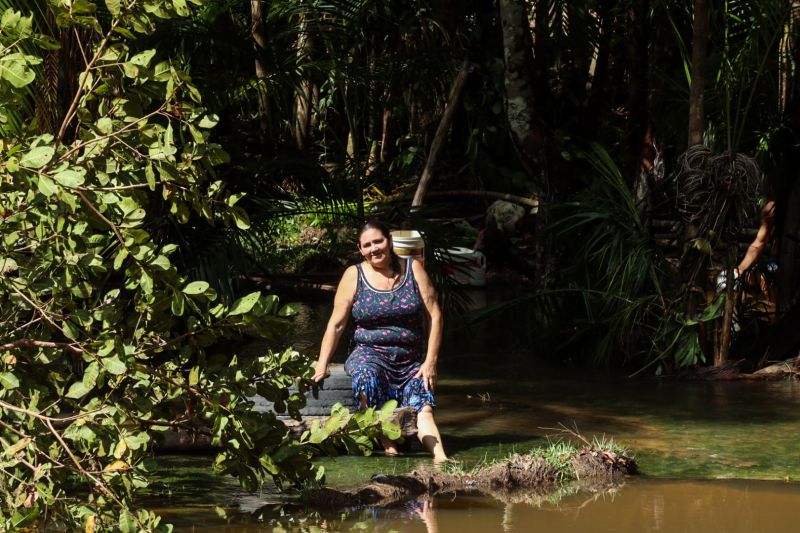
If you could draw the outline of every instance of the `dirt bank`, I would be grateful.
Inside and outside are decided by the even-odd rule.
[[[366,484],[351,490],[322,488],[309,491],[306,497],[306,504],[318,508],[334,509],[365,505],[386,505],[427,495],[463,490],[477,490],[497,497],[520,492],[543,494],[557,491],[563,484],[579,482],[583,488],[603,487],[620,482],[627,476],[637,474],[637,465],[633,459],[614,452],[584,448],[567,457],[559,458],[559,465],[538,454],[524,455],[514,454],[502,461],[467,472],[458,470],[457,466],[447,466],[441,469],[416,470],[404,475],[376,475]]]

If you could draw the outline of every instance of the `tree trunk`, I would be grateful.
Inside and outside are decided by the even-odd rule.
[[[775,214],[781,214],[780,250],[779,261],[780,267],[778,271],[778,311],[783,314],[799,304],[800,284],[798,280],[800,273],[800,179],[795,179],[794,185],[787,201],[783,202],[782,210],[780,199]]]
[[[388,163],[394,154],[395,148],[395,137],[392,131],[392,125],[393,119],[391,107],[391,93],[387,93],[384,98],[382,115],[380,145],[379,161],[382,165]]]
[[[709,0],[694,0],[694,12],[692,46],[691,87],[690,85],[689,110],[688,141],[688,147],[703,143],[704,125],[704,89],[706,81],[706,70],[709,24]]]
[[[382,113],[382,99],[379,95],[378,84],[378,78],[376,72],[376,54],[378,53],[375,39],[370,37],[370,47],[367,57],[367,66],[369,70],[369,80],[367,96],[367,101],[365,106],[367,115],[367,131],[366,131],[368,146],[365,176],[373,173],[377,168],[379,161],[379,154],[380,124],[383,124],[379,117]]]
[[[734,274],[733,267],[736,261],[736,244],[728,254],[728,259],[726,265],[726,299],[724,304],[722,321],[719,339],[719,344],[714,353],[714,358],[713,365],[716,367],[722,366],[728,361],[731,341],[731,333],[733,321],[733,314],[736,295],[735,291]]]
[[[600,32],[595,51],[595,60],[591,77],[590,95],[584,122],[586,124],[589,138],[594,136],[601,118],[601,110],[605,110],[607,98],[607,88],[609,69],[609,63],[614,17],[612,13],[610,2],[601,2],[598,8],[598,15]]]
[[[434,137],[421,178],[412,201],[412,208],[422,204],[446,140],[449,129],[455,115],[455,111],[458,107],[466,80],[473,67],[470,65],[465,65],[456,78],[451,89],[448,101]]]
[[[308,72],[304,72],[299,90],[295,97],[295,109],[296,113],[294,133],[296,146],[301,151],[305,151],[310,140],[312,88],[313,84]],[[304,71],[303,66],[311,60],[313,46],[313,36],[308,30],[306,15],[302,12],[299,27],[296,56],[299,69]]]
[[[267,40],[265,24],[266,0],[251,0],[251,35],[255,50],[255,72],[258,83],[258,106],[260,141],[263,148],[267,148],[271,143],[271,113],[269,97],[264,81],[267,77],[268,71],[264,57],[266,53],[268,41]]]
[[[629,51],[630,64],[629,71],[629,89],[627,103],[628,120],[626,124],[625,139],[625,168],[629,186],[635,187],[640,174],[641,160],[649,120],[648,103],[648,27],[647,20],[649,8],[649,0],[636,0],[631,13],[630,28]]]
[[[566,4],[566,15],[569,23],[567,27],[571,51],[571,68],[567,68],[567,95],[575,101],[578,106],[578,116],[582,115],[588,105],[587,90],[594,57],[597,34],[587,31],[586,28],[592,26],[592,22],[597,22],[597,15],[591,15],[591,10],[587,0],[572,0]]]
[[[550,29],[552,18],[550,11],[552,0],[534,0],[533,4],[534,8],[533,47],[533,64],[534,102],[550,101],[549,72],[548,67],[552,64],[550,50],[551,46]],[[527,26],[527,12],[525,22]],[[505,35],[505,26],[503,30]]]
[[[527,3],[521,0],[499,0],[500,19],[503,33],[505,68],[506,109],[508,122],[515,141],[525,158],[531,162],[538,162],[543,140],[535,110],[536,103],[535,84],[535,69],[532,38],[528,18]]]
[[[795,308],[800,300],[800,217],[800,182],[795,163],[800,157],[800,95],[800,76],[797,69],[800,64],[800,1],[794,0],[790,17],[790,54],[793,68],[787,79],[787,100],[783,118],[786,132],[783,142],[783,152],[779,160],[782,164],[782,180],[773,180],[773,192],[776,203],[775,212],[775,234],[777,239],[779,268],[777,279],[777,310],[779,314],[784,314]]]

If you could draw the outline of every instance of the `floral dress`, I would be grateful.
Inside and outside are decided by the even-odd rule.
[[[396,399],[399,407],[409,406],[419,411],[426,405],[435,406],[435,399],[431,392],[425,390],[421,377],[414,378],[425,357],[427,340],[425,322],[425,308],[414,276],[410,259],[406,259],[404,277],[400,285],[391,290],[377,290],[369,284],[362,269],[362,265],[358,264],[358,283],[351,312],[355,326],[349,355],[345,363],[345,370],[352,378],[354,396],[357,402],[364,395],[367,407],[378,407],[390,399]]]

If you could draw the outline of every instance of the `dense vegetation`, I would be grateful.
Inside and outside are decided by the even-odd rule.
[[[798,5],[790,1],[537,0],[380,2],[367,0],[236,2],[221,0],[0,1],[0,209],[2,216],[0,361],[1,523],[8,530],[37,524],[81,522],[85,530],[157,528],[158,517],[133,508],[135,489],[146,482],[144,459],[153,439],[168,427],[206,433],[224,447],[214,465],[253,489],[269,477],[282,484],[317,476],[308,460],[328,436],[353,449],[368,447],[370,431],[395,431],[382,412],[354,418],[340,412],[331,424],[293,443],[273,415],[252,413],[248,397],[257,392],[294,412],[303,401],[286,386],[308,375],[307,360],[279,342],[292,308],[241,283],[244,275],[278,282],[288,269],[335,271],[349,252],[352,228],[369,213],[427,228],[443,223],[433,194],[491,199],[505,192],[540,208],[527,215],[533,228],[525,272],[539,293],[517,304],[545,329],[574,332],[567,350],[592,352],[609,363],[661,371],[724,360],[732,353],[759,360],[764,351],[764,295],[744,296],[763,282],[777,286],[779,312],[791,318],[798,290],[796,145],[800,120]],[[767,194],[778,201],[773,232],[780,266],[777,281],[755,268],[739,286],[717,291],[712,277],[737,265],[742,228],[758,226],[759,204]],[[241,353],[245,332],[268,339],[272,348],[257,356]],[[431,240],[459,228],[465,240],[475,229],[464,223],[428,233]]]

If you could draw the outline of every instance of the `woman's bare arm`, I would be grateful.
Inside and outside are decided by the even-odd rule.
[[[744,257],[737,267],[737,272],[742,273],[753,265],[771,238],[773,225],[775,201],[768,201],[761,210],[760,225],[756,237],[750,245]]]
[[[411,261],[412,268],[429,321],[428,343],[426,356],[422,366],[416,376],[422,377],[426,390],[431,390],[435,387],[437,379],[437,372],[436,368],[441,342],[443,326],[443,318],[434,287],[422,264],[417,261]]]
[[[347,324],[355,295],[357,285],[358,275],[356,266],[350,266],[345,272],[338,286],[334,301],[334,306],[322,340],[319,357],[315,365],[313,380],[319,382],[328,376],[327,368],[332,358],[344,330]]]

